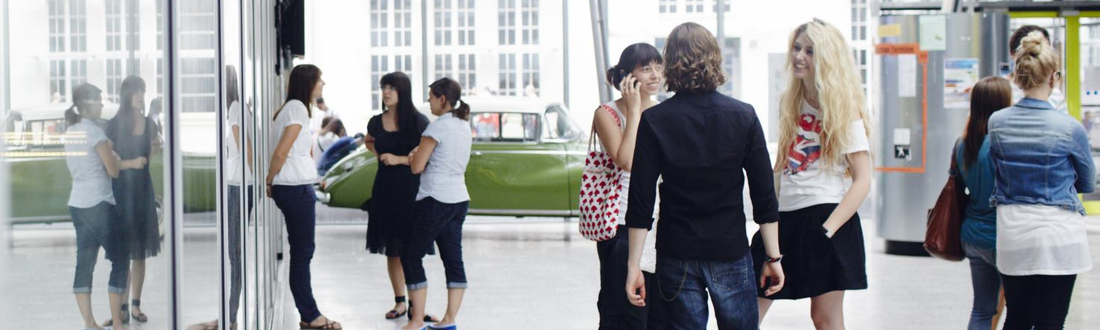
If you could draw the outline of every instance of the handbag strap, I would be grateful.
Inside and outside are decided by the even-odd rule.
[[[606,104],[599,106],[608,112],[619,125],[622,129],[623,126],[620,114],[617,110],[611,107]],[[595,142],[595,138],[597,134],[595,118],[592,122],[592,125],[589,144],[588,147],[588,151],[590,152],[594,151]]]

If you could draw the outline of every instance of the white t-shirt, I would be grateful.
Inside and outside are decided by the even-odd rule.
[[[73,182],[68,206],[79,208],[91,208],[102,202],[107,202],[112,205],[116,203],[113,194],[111,177],[109,177],[98,153],[95,149],[96,145],[110,141],[104,131],[90,120],[84,119],[68,128],[62,138],[66,155],[66,160]]]
[[[317,171],[311,155],[312,135],[309,125],[309,116],[305,105],[297,100],[291,100],[286,103],[281,111],[275,119],[275,123],[272,132],[276,145],[286,128],[293,125],[300,125],[302,128],[295,139],[289,152],[285,163],[279,172],[274,177],[273,184],[289,186],[313,184],[318,181]]]
[[[433,138],[437,143],[421,176],[421,182],[416,200],[419,201],[430,196],[441,203],[454,204],[470,200],[465,181],[465,173],[470,157],[472,142],[472,134],[469,122],[455,117],[452,112],[447,112],[429,125],[422,134],[423,137]]]
[[[822,113],[805,102],[803,103],[797,136],[789,151],[789,164],[780,177],[779,200],[779,211],[783,212],[796,210],[816,205],[840,203],[847,191],[849,184],[844,181],[848,166],[845,157],[839,157],[836,164],[828,171],[823,169],[820,159],[822,152],[819,137],[822,128],[821,123]],[[857,120],[850,123],[848,129],[848,147],[842,154],[849,154],[869,150],[869,143],[862,120]]]
[[[997,233],[996,260],[999,271],[1005,275],[1016,276],[1045,275],[1068,275],[1084,273],[1092,268],[1091,258],[1084,216],[1075,211],[1044,205],[1011,205],[997,205]]]
[[[1051,94],[1047,101],[1056,109],[1064,113],[1068,113],[1068,108],[1065,100],[1065,96],[1061,89],[1057,87],[1053,89]],[[1013,104],[1017,103],[1025,97],[1024,91],[1017,86],[1010,76],[1003,76],[1011,82]]]
[[[244,112],[245,120],[249,125],[241,125],[242,109],[240,102],[235,102],[230,105],[227,119],[228,127],[225,138],[227,151],[226,166],[226,172],[227,184],[235,186],[240,186],[242,182],[242,174],[245,178],[246,185],[251,185],[254,181],[251,169],[246,165],[242,165],[242,148],[238,148],[238,143],[246,147],[248,143],[251,143],[254,130],[253,115],[251,111]],[[234,137],[232,127],[237,127],[243,142],[237,141]]]

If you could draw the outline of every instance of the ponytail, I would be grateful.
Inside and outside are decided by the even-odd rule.
[[[438,97],[444,97],[446,101],[451,103],[452,107],[452,114],[456,117],[463,120],[469,120],[470,108],[468,104],[461,101],[462,89],[459,83],[450,78],[444,77],[432,83],[429,87],[429,92]]]
[[[67,127],[77,124],[81,120],[80,116],[76,111],[77,107],[75,103],[64,112]]]

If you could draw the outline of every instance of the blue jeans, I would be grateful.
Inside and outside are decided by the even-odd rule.
[[[242,290],[243,276],[242,253],[242,229],[247,221],[242,219],[240,214],[241,206],[239,199],[242,193],[242,186],[228,185],[228,197],[227,201],[228,219],[226,225],[228,228],[229,258],[231,270],[231,285],[229,319],[231,323],[236,323],[240,304]],[[246,214],[250,214],[253,207],[252,186],[248,185],[243,190],[246,206]]]
[[[995,249],[985,249],[963,242],[962,244],[963,250],[970,263],[974,300],[967,330],[984,330],[991,328],[992,320],[996,312],[1001,284],[1000,274],[996,266]]]
[[[311,322],[321,316],[312,292],[310,264],[315,250],[315,227],[316,223],[315,212],[315,199],[312,187],[308,185],[289,186],[275,185],[272,189],[272,198],[285,217],[290,250],[289,279],[290,288],[302,321]]]
[[[697,330],[706,328],[708,319],[708,292],[715,307],[718,327],[723,330],[758,329],[758,307],[751,253],[747,253],[736,261],[709,261],[683,260],[671,257],[658,255],[656,276],[658,281],[659,292],[651,293],[658,295],[654,299],[664,299],[668,328],[675,330]]]
[[[438,251],[444,265],[448,288],[467,288],[467,282],[462,255],[462,228],[468,208],[469,202],[462,202],[454,204],[446,204],[429,197],[416,202],[415,211],[411,226],[412,232],[409,238],[408,245],[401,258],[407,289],[411,291],[427,288],[427,280],[423,264],[423,259],[434,241],[438,247]]]
[[[117,212],[116,206],[106,202],[102,202],[90,208],[83,208],[69,207],[76,234],[77,256],[73,288],[73,293],[91,293],[94,269],[99,255],[99,247],[103,247],[106,259],[111,260],[112,266],[108,282],[108,291],[111,293],[124,294],[128,286],[129,258],[127,242],[123,237],[123,221]]]

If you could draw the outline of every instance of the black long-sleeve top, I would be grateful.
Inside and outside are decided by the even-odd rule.
[[[640,120],[631,176],[626,222],[629,228],[652,228],[656,178],[663,176],[661,187],[660,225],[656,245],[658,255],[690,260],[733,261],[744,256],[748,251],[742,189],[747,178],[754,210],[753,219],[760,224],[778,221],[778,206],[773,184],[772,168],[762,127],[752,106],[716,92],[689,93],[681,92],[671,98],[646,110]]]

